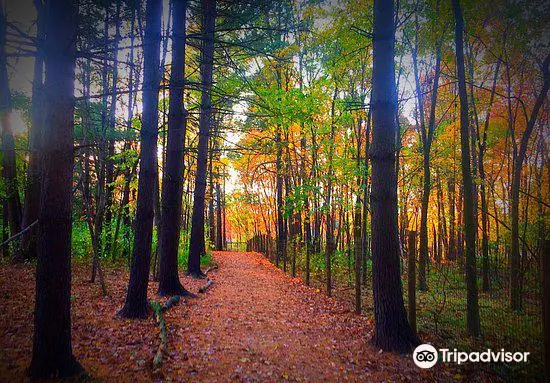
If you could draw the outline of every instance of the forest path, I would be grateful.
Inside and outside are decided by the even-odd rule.
[[[90,268],[88,263],[73,263],[72,304],[72,334],[73,354],[93,377],[106,382],[256,382],[431,381],[452,381],[456,373],[447,367],[422,370],[415,366],[410,357],[379,352],[368,344],[374,327],[367,317],[353,314],[350,302],[328,299],[324,293],[284,274],[258,253],[214,252],[214,260],[220,267],[208,275],[216,283],[205,293],[194,299],[185,299],[165,313],[168,336],[168,348],[162,367],[153,372],[152,361],[159,344],[159,328],[151,318],[144,320],[122,319],[115,314],[123,306],[129,276],[127,267],[105,267],[104,272],[110,296],[103,297],[98,284],[89,284]],[[0,265],[0,382],[25,382],[25,370],[31,359],[34,304],[34,265]],[[180,277],[185,287],[196,293],[205,282],[186,276],[181,272]],[[148,297],[155,300],[167,300],[157,296],[158,283],[150,281]]]
[[[256,253],[214,252],[214,259],[219,265],[219,270],[209,276],[217,282],[208,292],[197,299],[187,301],[188,312],[185,325],[188,329],[168,341],[184,355],[172,354],[174,359],[169,365],[177,371],[177,376],[192,376],[198,381],[387,381],[395,381],[425,378],[430,375],[414,366],[410,358],[381,353],[369,346],[368,341],[371,335],[372,327],[364,316],[355,315],[349,308],[327,297],[320,291],[303,285],[298,279],[292,279],[276,268],[261,255]]]

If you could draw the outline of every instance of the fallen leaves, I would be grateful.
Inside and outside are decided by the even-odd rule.
[[[353,314],[349,309],[349,304],[329,299],[317,290],[304,286],[298,278],[292,279],[282,273],[258,253],[214,253],[219,268],[214,277],[216,286],[198,298],[186,300],[164,313],[168,343],[162,367],[153,371],[152,359],[158,347],[158,327],[153,320],[131,320],[118,318],[115,314],[122,307],[129,273],[124,269],[105,268],[106,282],[113,297],[103,299],[99,286],[88,283],[89,267],[81,265],[73,266],[72,334],[74,355],[94,378],[109,381],[198,381],[205,382],[236,381],[418,381],[443,381],[464,376],[463,372],[445,368],[422,371],[415,366],[410,358],[377,351],[369,345],[373,319]],[[0,331],[2,338],[0,361],[0,381],[22,381],[31,356],[34,295],[34,271],[32,267],[2,266],[0,270],[0,296],[3,309],[0,313]],[[183,285],[195,293],[204,282],[181,275]],[[164,303],[156,294],[157,283],[150,282],[149,297]]]

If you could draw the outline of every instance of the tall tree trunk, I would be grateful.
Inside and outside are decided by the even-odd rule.
[[[222,221],[223,225],[222,236],[222,244],[223,250],[227,250],[227,232],[226,221],[227,223],[226,214],[226,185],[225,176],[223,179],[222,200]]]
[[[437,190],[438,228],[440,239],[442,245],[440,261],[443,259],[443,254],[446,253],[448,254],[448,250],[447,225],[443,195],[440,175],[438,172],[437,177],[436,186]]]
[[[424,112],[424,101],[420,81],[417,59],[417,52],[418,40],[413,50],[413,64],[415,79],[418,108],[420,120],[421,139],[423,158],[423,182],[421,208],[420,239],[420,258],[418,276],[419,289],[425,292],[428,288],[426,274],[426,267],[429,262],[428,247],[428,211],[431,186],[430,156],[433,137],[435,129],[435,115],[440,71],[441,53],[441,43],[438,42],[436,48],[436,61],[435,65],[433,86],[431,94],[430,110],[428,126],[428,131],[426,132]]]
[[[40,192],[40,173],[41,161],[40,156],[43,125],[43,75],[44,67],[42,47],[43,43],[45,23],[44,16],[44,6],[40,0],[35,0],[34,2],[37,13],[37,40],[32,91],[32,95],[31,124],[28,137],[29,157],[27,172],[27,180],[22,221],[22,228],[25,228],[37,220],[38,216]],[[36,238],[35,230],[22,237],[22,259],[33,259],[37,257]]]
[[[72,355],[70,303],[71,279],[71,247],[73,159],[74,93],[74,75],[76,52],[76,24],[78,8],[73,0],[47,2],[47,12],[46,39],[44,45],[44,59],[46,72],[45,91],[46,114],[45,118],[42,162],[42,181],[38,221],[38,257],[36,273],[36,289],[33,354],[28,373],[33,379],[66,378],[80,373],[84,370]]]
[[[329,141],[329,152],[327,161],[329,168],[327,174],[327,181],[326,186],[327,192],[325,205],[326,207],[326,244],[325,257],[326,279],[326,291],[328,296],[330,297],[332,293],[332,277],[331,266],[333,253],[335,249],[334,239],[333,237],[334,225],[333,220],[334,220],[332,204],[331,203],[332,192],[333,170],[334,142],[336,125],[335,122],[335,104],[338,93],[338,87],[335,86],[332,99],[331,112],[331,129]]]
[[[144,318],[148,316],[149,310],[147,299],[147,288],[149,277],[153,226],[154,198],[155,183],[152,179],[157,176],[156,166],[158,126],[158,93],[160,80],[159,63],[161,31],[162,2],[155,0],[147,0],[146,11],[146,26],[144,43],[143,109],[141,135],[140,164],[134,241],[129,284],[125,304],[119,314],[124,317],[131,318]]]
[[[105,206],[105,223],[106,231],[105,235],[104,254],[108,255],[111,254],[112,228],[112,215],[114,188],[113,184],[115,180],[113,155],[115,154],[115,145],[116,115],[117,92],[118,84],[118,56],[119,44],[121,37],[120,32],[121,16],[120,18],[121,4],[121,0],[115,0],[116,4],[115,25],[115,35],[113,45],[113,60],[112,83],[109,120],[108,129],[108,148],[106,162],[106,183]]]
[[[478,162],[478,166],[480,178],[481,215],[482,217],[482,251],[483,257],[482,280],[482,288],[484,292],[488,292],[490,290],[489,249],[488,207],[486,191],[486,176],[484,168],[484,156],[486,151],[487,139],[487,134],[491,115],[491,111],[495,95],[496,88],[501,60],[499,56],[496,66],[491,91],[489,103],[485,120],[484,129],[482,135],[477,139],[479,149]]]
[[[396,146],[396,130],[397,98],[395,84],[394,42],[395,38],[394,16],[394,5],[392,1],[375,0],[374,6],[373,81],[373,136],[371,153],[372,169],[371,214],[373,277],[373,288],[375,323],[374,344],[384,350],[408,353],[419,341],[409,325],[404,305],[399,265],[400,248],[398,232],[397,211],[397,186],[395,146]]]
[[[170,80],[167,153],[165,167],[163,173],[162,193],[161,234],[159,241],[160,250],[159,269],[159,295],[188,295],[187,291],[181,285],[178,274],[178,251],[180,234],[183,181],[183,160],[187,118],[183,102],[185,61],[186,23],[186,15],[187,0],[172,0],[174,13],[172,33],[172,60]]]
[[[284,220],[283,186],[282,161],[281,127],[277,125],[276,139],[275,139],[277,147],[276,160],[276,198],[277,220],[276,256],[275,259],[276,266],[278,267],[281,260],[286,261],[286,228]]]
[[[420,291],[428,291],[426,275],[427,262],[429,262],[428,247],[428,230],[427,226],[430,185],[430,152],[426,136],[423,95],[420,82],[420,78],[418,70],[417,57],[418,37],[412,50],[412,55],[415,83],[415,90],[417,101],[417,107],[419,119],[416,126],[419,126],[423,158],[422,167],[423,171],[422,178],[422,190],[421,207],[419,259],[418,276],[418,287]],[[416,16],[416,31],[418,31],[418,19]]]
[[[369,185],[368,181],[369,169],[369,158],[371,134],[372,107],[372,103],[369,103],[369,110],[367,115],[365,139],[365,149],[364,166],[365,168],[363,176],[363,181],[364,187],[363,194],[362,231],[362,257],[361,262],[362,266],[361,281],[364,286],[367,282],[367,261],[370,247],[368,234],[369,196]]]
[[[361,311],[361,263],[363,256],[362,254],[363,250],[361,235],[362,224],[361,219],[361,215],[362,199],[361,201],[362,188],[366,187],[366,184],[363,184],[363,177],[360,172],[357,178],[357,192],[354,210],[353,227],[354,257],[354,262],[355,302],[355,312],[359,314]],[[359,118],[357,130],[357,169],[361,171],[361,145],[362,143],[361,134],[363,118]]]
[[[309,197],[309,192],[304,193],[304,208],[303,231],[303,242],[305,246],[305,282],[309,287],[310,281],[310,275],[311,269],[310,265],[313,246],[311,238],[311,215]],[[301,171],[302,185],[308,184],[306,173],[306,165],[305,160],[307,152],[306,143],[305,129],[302,125],[301,130],[300,149],[303,154],[300,171]]]
[[[158,281],[159,277],[159,255],[162,251],[161,244],[159,240],[162,236],[162,223],[161,192],[161,173],[159,169],[164,169],[166,163],[167,131],[167,125],[166,86],[162,86],[162,130],[161,151],[160,156],[155,156],[155,168],[157,172],[155,177],[154,212],[154,229],[157,235],[157,243],[152,258],[152,277],[154,281]],[[168,49],[168,42],[170,34],[170,30],[172,13],[172,3],[168,2],[168,17],[165,25],[163,17],[161,25],[162,41],[162,47],[160,64],[161,72],[161,80],[162,84],[166,84],[166,70],[165,66]],[[161,163],[159,167],[159,158]]]
[[[223,250],[223,231],[222,208],[222,198],[221,187],[218,179],[216,183],[216,243],[215,241],[216,250],[220,251]]]
[[[447,181],[447,188],[449,204],[449,236],[448,240],[449,246],[447,257],[448,260],[452,261],[456,260],[456,252],[455,219],[455,182],[454,177],[450,176]]]
[[[203,277],[204,275],[200,268],[200,258],[205,249],[204,216],[208,150],[208,144],[212,119],[212,106],[211,95],[213,71],[214,39],[216,12],[216,0],[201,0],[203,16],[202,30],[203,36],[201,58],[202,94],[200,112],[198,153],[192,219],[187,272],[194,277]]]
[[[16,173],[16,158],[14,138],[11,123],[11,115],[12,103],[9,84],[7,68],[6,41],[6,34],[7,22],[3,10],[0,13],[0,120],[2,127],[2,149],[3,155],[2,163],[3,171],[2,175],[6,184],[6,197],[7,201],[10,232],[12,236],[18,233],[21,229],[21,205]]]
[[[510,197],[511,203],[511,232],[512,236],[511,251],[510,275],[511,287],[511,308],[514,310],[521,310],[522,306],[521,291],[521,273],[519,241],[519,201],[521,174],[523,163],[525,159],[530,136],[535,126],[539,112],[546,98],[550,85],[550,53],[542,63],[543,85],[541,90],[537,97],[535,104],[532,110],[525,130],[522,136],[519,151],[514,163],[513,169],[511,193]]]
[[[470,152],[468,103],[466,87],[463,45],[463,39],[464,25],[461,8],[459,0],[453,0],[453,9],[455,17],[455,29],[456,61],[458,76],[458,83],[460,103],[460,125],[461,147],[461,166],[463,182],[463,196],[464,200],[463,204],[464,230],[466,246],[466,257],[465,261],[466,271],[467,299],[467,326],[469,334],[477,337],[480,333],[480,323],[478,301],[478,293],[476,263],[475,231],[476,226],[474,210],[473,181],[470,166]]]
[[[215,139],[210,141],[210,148],[208,164],[208,179],[209,184],[208,188],[209,192],[208,215],[209,231],[209,240],[212,245],[215,241],[215,228],[214,205],[214,197],[213,166],[215,145],[214,144]],[[216,132],[214,130],[214,137],[216,136]]]
[[[463,228],[464,222],[464,214],[463,210],[464,206],[464,195],[463,193],[464,189],[463,182],[458,184],[458,198],[456,207],[458,212],[456,228]],[[463,230],[457,230],[456,237],[456,244],[457,248],[456,253],[457,253],[458,263],[463,273],[465,264],[464,261],[464,235]]]
[[[115,231],[112,243],[112,260],[116,256],[118,245],[118,235],[122,222],[124,222],[125,228],[123,238],[125,246],[123,248],[123,257],[126,255],[128,239],[129,230],[131,223],[129,215],[130,188],[131,182],[136,172],[137,166],[139,161],[136,161],[133,167],[128,166],[124,173],[124,185],[122,193],[122,197],[117,216]],[[134,30],[135,28],[135,17],[136,11],[133,7],[131,11],[130,36],[129,69],[127,116],[126,127],[127,140],[124,146],[124,153],[131,148],[131,141],[128,140],[131,133],[134,111],[134,93],[137,95],[135,91],[138,87],[139,80],[138,76],[134,76],[135,69],[134,64],[135,36]],[[134,80],[136,83],[134,86]]]
[[[89,225],[90,231],[92,237],[93,257],[92,262],[91,283],[95,282],[97,271],[99,267],[100,258],[103,250],[103,231],[105,215],[106,197],[106,172],[108,157],[109,144],[107,135],[109,122],[108,113],[108,94],[109,90],[108,75],[108,70],[109,62],[107,54],[103,60],[103,64],[101,73],[102,83],[102,87],[101,130],[99,138],[99,148],[97,172],[96,211],[92,216],[94,221],[93,225]],[[105,16],[103,32],[103,45],[105,50],[108,50],[109,38],[109,9],[110,3],[105,3]]]

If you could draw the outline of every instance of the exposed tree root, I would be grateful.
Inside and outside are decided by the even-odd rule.
[[[205,279],[207,278],[206,274],[201,271],[199,272],[187,272],[186,275],[191,277],[195,279]]]
[[[216,263],[214,263],[205,270],[204,273],[206,275],[210,272],[218,269],[218,264]]]
[[[174,305],[180,301],[181,297],[178,295],[172,297],[162,305],[159,302],[151,300],[150,305],[153,310],[153,316],[159,327],[160,332],[159,336],[161,341],[153,359],[153,369],[158,369],[162,364],[163,355],[166,351],[167,347],[167,332],[163,314],[165,312]]]
[[[208,279],[205,285],[204,285],[199,289],[199,293],[205,293],[209,288],[215,284],[215,281],[210,279]]]

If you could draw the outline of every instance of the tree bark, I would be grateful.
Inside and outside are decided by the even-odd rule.
[[[209,232],[208,236],[211,244],[215,244],[215,228],[214,205],[214,193],[213,166],[215,145],[214,144],[215,139],[210,141],[210,150],[208,164],[208,188],[209,192],[208,213],[208,226]],[[213,134],[215,138],[216,135],[215,128]]]
[[[17,234],[21,229],[21,205],[19,197],[19,191],[16,174],[16,158],[14,138],[11,123],[11,115],[12,103],[7,70],[6,35],[7,22],[3,10],[0,10],[0,120],[2,127],[2,166],[3,170],[2,175],[6,184],[6,195],[8,210],[9,224],[11,236]]]
[[[31,124],[28,137],[29,157],[27,172],[27,181],[22,220],[22,228],[27,227],[38,218],[40,191],[40,173],[41,161],[40,156],[43,125],[43,80],[43,73],[44,67],[42,47],[43,43],[45,22],[44,17],[44,6],[41,1],[35,0],[34,2],[37,13],[37,40],[32,92]],[[33,259],[37,257],[36,238],[36,231],[32,231],[22,237],[21,252],[22,259]]]
[[[335,127],[335,104],[338,93],[338,87],[335,86],[332,99],[331,110],[331,128],[329,140],[329,152],[327,161],[329,168],[327,173],[326,192],[327,193],[325,202],[326,216],[326,230],[325,235],[326,242],[325,257],[326,279],[326,294],[330,297],[332,293],[332,273],[331,266],[333,253],[335,249],[335,245],[333,235],[334,228],[333,219],[334,221],[333,210],[331,204],[332,191],[333,171],[334,142],[336,125]]]
[[[400,248],[398,235],[397,204],[396,147],[396,132],[397,98],[395,85],[394,41],[395,37],[394,16],[394,4],[390,1],[374,0],[373,82],[373,132],[371,153],[372,169],[371,215],[373,274],[373,288],[375,323],[374,345],[386,351],[395,351],[407,354],[419,341],[408,323],[403,299],[399,265]]]
[[[474,210],[473,181],[470,166],[470,152],[468,103],[466,87],[463,45],[464,21],[463,23],[462,11],[459,0],[453,0],[453,9],[455,17],[455,29],[456,61],[458,76],[458,83],[460,103],[460,125],[461,147],[461,166],[463,182],[463,195],[464,201],[463,205],[464,229],[466,248],[466,262],[467,308],[467,326],[469,334],[477,337],[480,333],[480,323],[478,301],[478,293],[476,263],[475,230],[476,226]]]
[[[417,59],[417,51],[418,41],[416,41],[412,56],[416,88],[416,92],[420,122],[419,127],[421,131],[420,137],[421,139],[423,159],[423,182],[421,206],[420,241],[420,257],[418,277],[419,289],[425,292],[428,288],[426,273],[426,267],[429,262],[428,245],[428,209],[431,186],[430,156],[433,137],[435,129],[435,115],[439,80],[441,57],[441,47],[440,42],[437,43],[436,50],[436,60],[434,72],[434,80],[431,94],[430,111],[427,132],[425,127],[424,106],[424,101],[420,81]]]
[[[409,231],[408,234],[408,302],[408,316],[409,322],[413,332],[417,334],[416,317],[416,231]]]
[[[76,2],[69,0],[48,2],[46,33],[46,39],[44,45],[44,59],[46,71],[45,92],[46,113],[45,118],[42,164],[43,171],[38,222],[38,257],[36,273],[36,291],[34,329],[33,354],[28,374],[35,379],[63,378],[82,373],[83,369],[72,355],[70,303],[71,279],[71,246],[73,158],[74,94],[74,76],[76,53],[76,23],[78,12]]]
[[[448,239],[449,247],[447,257],[448,260],[452,261],[456,260],[456,252],[455,219],[455,182],[454,177],[450,176],[447,181],[447,188],[449,204],[449,235]]]
[[[222,195],[219,180],[216,183],[216,250],[220,251],[223,250],[223,231],[222,208]]]
[[[542,65],[543,83],[542,89],[538,95],[534,106],[532,110],[525,130],[522,136],[519,151],[514,161],[510,199],[511,203],[511,260],[510,264],[511,308],[514,310],[521,310],[522,306],[521,291],[521,273],[519,239],[519,201],[521,174],[522,167],[526,156],[527,148],[531,134],[535,126],[539,112],[546,98],[550,85],[550,54],[546,56]]]
[[[122,317],[133,318],[146,318],[149,314],[149,307],[147,301],[147,288],[149,277],[153,226],[154,196],[155,183],[153,179],[157,176],[156,166],[158,126],[158,93],[160,80],[159,63],[161,31],[162,2],[155,0],[147,0],[146,11],[146,26],[144,42],[143,116],[142,115],[140,164],[134,241],[129,284],[125,304],[119,313]]]
[[[172,60],[170,80],[167,153],[165,167],[163,172],[162,195],[161,231],[159,241],[160,250],[159,269],[159,295],[188,295],[187,291],[181,285],[178,274],[178,255],[181,221],[181,215],[184,165],[183,160],[187,118],[183,102],[185,61],[186,23],[186,16],[187,0],[172,0],[174,13],[172,33]]]
[[[357,192],[354,210],[353,227],[354,257],[354,263],[355,303],[355,311],[357,314],[361,313],[361,263],[363,255],[362,256],[363,249],[361,235],[362,224],[361,219],[361,211],[362,203],[361,199],[362,189],[367,186],[363,182],[363,177],[361,173],[357,177]],[[357,167],[359,171],[361,168],[361,147],[362,139],[361,141],[362,118],[359,118],[357,130]]]
[[[482,252],[483,256],[482,279],[482,288],[484,292],[488,292],[490,289],[490,272],[489,268],[490,266],[489,257],[488,208],[486,188],[486,176],[484,168],[484,156],[486,151],[487,139],[487,133],[489,126],[491,111],[494,99],[501,60],[499,56],[496,66],[491,91],[489,103],[482,136],[477,139],[479,149],[478,162],[478,166],[480,178],[481,218],[482,216]]]
[[[115,143],[114,139],[116,128],[116,110],[118,82],[118,58],[119,44],[121,37],[120,32],[121,16],[120,18],[121,6],[121,0],[115,0],[116,5],[115,24],[115,34],[113,46],[113,62],[111,98],[109,114],[108,133],[108,148],[106,162],[106,181],[105,204],[105,226],[106,230],[105,234],[104,255],[111,255],[112,231],[112,214],[114,190],[113,182],[115,181],[115,173],[113,157],[115,153]]]
[[[286,261],[286,227],[284,219],[283,187],[282,160],[281,126],[277,126],[276,138],[275,140],[277,148],[276,161],[276,198],[277,220],[277,227],[276,252],[275,263],[278,268],[281,260]]]
[[[371,134],[372,106],[372,102],[369,105],[369,110],[367,115],[365,139],[365,149],[364,166],[365,168],[363,176],[363,182],[364,186],[363,195],[362,230],[362,253],[361,265],[362,263],[361,282],[365,286],[367,283],[367,261],[369,257],[369,251],[370,247],[368,233],[368,227],[369,219],[368,221],[369,209],[368,210],[369,202],[369,184],[368,180],[369,170],[369,158]]]
[[[208,151],[208,144],[212,119],[212,104],[211,98],[213,70],[214,40],[216,12],[216,0],[202,0],[203,22],[202,26],[203,36],[201,58],[202,93],[199,124],[199,134],[198,153],[192,217],[188,264],[187,270],[188,274],[194,277],[202,277],[204,276],[200,268],[200,258],[203,254],[205,250],[205,241],[204,224],[206,180]]]

